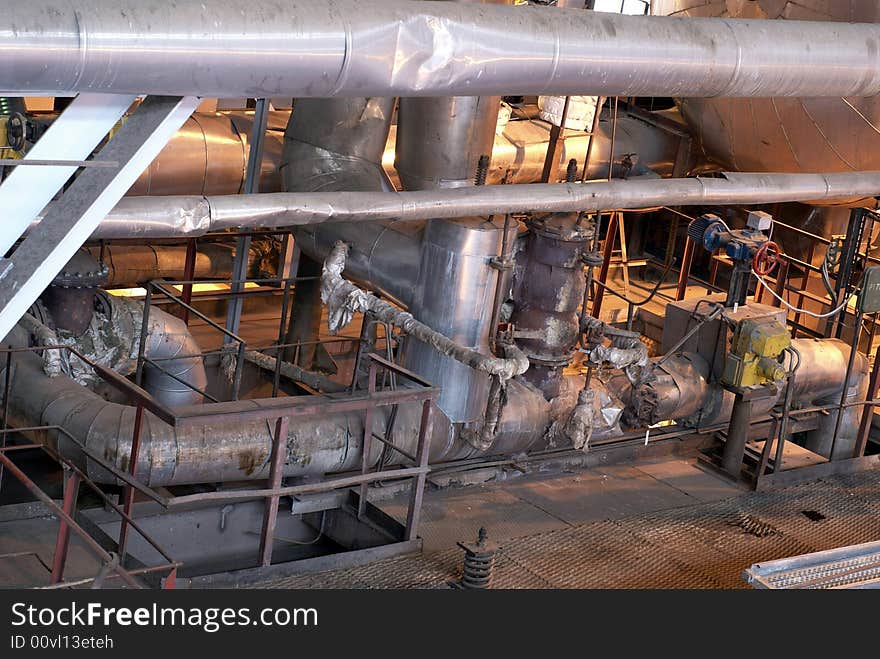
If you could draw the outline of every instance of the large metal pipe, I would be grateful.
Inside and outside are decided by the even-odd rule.
[[[108,277],[105,288],[139,286],[148,281],[160,278],[172,281],[186,280],[186,256],[187,246],[183,244],[162,244],[136,245],[128,243],[114,243],[100,247],[94,246],[85,248],[97,259],[103,257],[103,262],[108,268]],[[197,247],[193,279],[228,280],[232,278],[235,249],[234,243],[226,242],[203,241]],[[248,276],[256,279],[267,278],[277,275],[278,248],[269,240],[256,239],[252,241],[248,257]]]
[[[668,205],[688,205],[757,204],[798,201],[862,199],[874,206],[874,197],[880,194],[880,172],[860,172],[819,174],[727,173],[711,178],[643,179],[577,184],[533,184],[510,186],[486,186],[393,193],[381,192],[337,192],[273,193],[250,195],[125,198],[108,214],[93,234],[91,239],[137,238],[165,238],[202,235],[234,228],[274,228],[337,222],[356,224],[378,221],[420,221],[427,217],[447,218],[510,213],[591,211],[617,209],[635,209]],[[397,223],[393,228],[371,230],[374,257],[380,255],[388,232],[404,235],[407,230]],[[406,261],[388,264],[390,272],[416,267],[417,263]],[[325,255],[332,246],[331,239],[345,239],[335,232],[320,240]],[[374,268],[373,274],[378,275],[382,268]],[[349,267],[356,263],[354,252]],[[395,255],[406,254],[406,248]],[[402,243],[413,242],[403,237]]]
[[[230,114],[194,113],[168,143],[126,194],[130,196],[194,194],[238,194],[244,189],[249,150],[248,146],[253,128],[253,115],[244,113]],[[282,190],[279,168],[282,143],[279,131],[267,131],[263,152],[260,182],[260,191],[277,192]],[[275,113],[284,117],[285,113]]]
[[[450,221],[429,215],[423,239],[419,277],[410,307],[414,316],[428,326],[478,354],[490,355],[489,342],[492,319],[491,309],[499,279],[488,263],[501,252],[503,225],[481,217]],[[484,182],[492,152],[501,100],[499,96],[446,96],[441,98],[401,98],[399,103],[395,166],[405,190],[423,190],[468,187]],[[404,361],[406,367],[443,387],[437,405],[452,423],[476,422],[484,418],[490,399],[490,378],[484,373],[466,366],[420,336],[407,343]],[[437,286],[442,286],[447,294],[437,295]]]
[[[261,479],[267,478],[272,439],[271,427],[261,421],[171,427],[147,412],[142,430],[142,451],[137,469],[138,477],[151,486]],[[9,405],[10,417],[16,423],[28,426],[43,424],[62,427],[79,442],[120,468],[128,467],[136,408],[107,401],[63,375],[51,378],[45,374],[39,355],[20,352],[13,357]],[[316,475],[359,468],[361,460],[362,414],[353,413],[300,421],[290,427],[284,471],[286,476]],[[509,454],[554,445],[548,427],[554,420],[565,419],[573,402],[546,401],[538,391],[516,378],[507,389],[509,402],[504,409],[490,453]],[[847,346],[839,341],[797,341],[803,357],[795,399],[807,403],[839,394],[844,381]],[[431,461],[440,461],[480,454],[458,440],[450,425],[440,423],[432,438]],[[400,405],[392,440],[406,450],[414,450],[420,408],[416,405]],[[686,398],[670,390],[671,399],[663,414],[675,418],[699,410],[691,394]],[[38,439],[58,446],[67,455],[86,462],[77,445],[70,442],[65,435],[52,430],[39,433]],[[593,437],[614,434],[618,411],[606,406],[600,410]],[[26,331],[19,327],[7,336],[4,348],[27,345]],[[113,476],[88,460],[88,473],[100,482],[114,482]],[[862,358],[848,384],[857,387],[864,379]],[[597,402],[610,400],[604,384],[594,380]],[[574,393],[583,387],[583,377],[567,377],[569,389]],[[679,376],[690,377],[686,370],[673,374],[672,390],[682,386]],[[377,432],[384,435],[385,414],[376,414]],[[374,453],[367,458],[370,465],[377,461],[381,447],[374,443]],[[727,404],[721,414],[713,417],[713,423],[722,421],[731,410]],[[707,365],[693,364],[700,373],[708,373]],[[837,441],[848,442],[848,435],[841,435]],[[228,404],[213,404],[218,411]],[[0,363],[0,378],[5,375]]]
[[[682,353],[663,360],[663,365],[654,369],[653,377],[632,391],[626,413],[627,423],[635,427],[671,420],[691,424],[708,424],[721,422],[730,417],[734,395],[709,380],[709,365],[696,354]],[[868,382],[868,360],[862,353],[856,353],[851,373],[847,374],[850,348],[845,342],[835,339],[794,339],[792,345],[800,356],[796,359],[787,354],[782,366],[789,371],[799,362],[793,380],[791,399],[797,407],[816,405],[839,404],[842,392],[846,390],[845,405],[864,400]],[[845,406],[836,440],[834,434],[838,412],[836,408],[818,417],[818,427],[806,433],[806,447],[823,456],[838,459],[852,456],[861,414],[861,405]],[[764,415],[785,397],[785,387],[781,387],[778,396],[757,400],[751,409],[752,419]]]
[[[382,194],[393,189],[381,164],[394,107],[394,98],[353,98],[349,99],[302,99],[298,101],[288,124],[282,160],[282,171],[286,190],[334,196],[338,190],[351,190]],[[353,246],[347,265],[349,274],[386,292],[405,303],[409,303],[420,266],[421,226],[400,228],[393,225],[391,216],[382,222],[357,223],[358,218],[352,215],[351,220],[334,226],[305,227],[295,233],[297,244],[312,259],[321,263],[338,240],[344,240]]]
[[[395,167],[404,190],[421,190],[467,186],[473,185],[479,160],[483,156],[492,157],[495,133],[501,99],[496,96],[486,97],[461,96],[437,98],[400,98],[395,145]]]
[[[364,5],[356,0],[252,0],[244,12],[238,0],[35,0],[6,7],[0,34],[0,79],[8,92],[53,94],[76,91],[229,97],[416,96],[526,94],[695,97],[744,96],[871,96],[880,93],[880,26],[863,24],[674,18],[613,15],[572,9],[391,0]]]
[[[624,178],[626,173],[622,162],[626,154],[636,154],[638,158],[637,170],[629,173],[631,177],[642,171],[652,171],[662,176],[672,176],[680,139],[675,133],[660,129],[636,116],[629,116],[623,113],[618,118],[615,136],[613,158],[611,152],[612,121],[609,113],[605,112],[590,147],[590,135],[568,132],[561,146],[560,158],[554,180],[564,180],[566,167],[571,158],[578,162],[577,179],[581,179],[588,149],[591,153],[586,180],[608,178],[608,164],[612,162],[612,178]],[[536,183],[541,181],[550,135],[551,123],[533,119],[510,121],[495,138],[491,162],[487,177],[487,184],[501,183],[514,184]]]

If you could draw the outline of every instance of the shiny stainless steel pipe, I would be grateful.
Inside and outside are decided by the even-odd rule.
[[[332,222],[415,221],[427,218],[450,218],[524,212],[559,212],[631,209],[669,205],[753,204],[798,201],[858,200],[873,205],[875,196],[880,195],[880,172],[852,172],[831,174],[726,173],[717,178],[635,179],[583,184],[538,184],[472,187],[395,193],[381,192],[320,192],[217,196],[184,196],[125,198],[107,216],[92,235],[92,239],[135,238],[166,238],[201,235],[233,228],[275,228]]]
[[[0,77],[7,92],[52,94],[77,91],[235,97],[416,96],[526,94],[701,97],[872,96],[880,93],[880,26],[872,24],[676,18],[615,15],[573,9],[392,0],[364,4],[355,0],[251,0],[244,11],[239,0],[33,0],[6,6],[0,32]]]

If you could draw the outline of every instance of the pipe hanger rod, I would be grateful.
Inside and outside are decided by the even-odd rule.
[[[30,0],[5,6],[0,27],[0,79],[7,95],[85,92],[232,97],[426,96],[524,94],[703,97],[860,97],[880,94],[880,25],[779,20],[712,19],[617,15],[573,9],[401,0],[378,0],[366,6],[359,0],[176,0]]]

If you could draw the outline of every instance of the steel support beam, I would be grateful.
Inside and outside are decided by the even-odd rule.
[[[244,193],[250,194],[258,193],[265,135],[267,127],[269,103],[267,98],[256,99],[255,113],[247,166]],[[233,274],[230,292],[234,294],[241,293],[244,288],[244,281],[247,276],[248,256],[250,251],[251,235],[242,235],[237,238],[233,269]],[[234,334],[238,333],[243,305],[243,297],[235,295],[228,300],[226,328]],[[232,339],[228,336],[224,336],[224,343],[229,344]]]
[[[79,94],[51,125],[46,132],[26,154],[22,163],[52,160],[83,161],[88,157],[137,98],[131,95],[101,94]],[[32,222],[76,171],[77,166],[45,166],[16,167],[0,186],[0,205],[3,209],[3,227],[0,233],[0,256],[6,253],[24,233]]]
[[[117,133],[94,158],[100,161],[117,161],[119,168],[88,167],[74,181],[58,202],[54,204],[36,230],[32,230],[0,270],[0,337],[5,336],[69,260],[188,118],[199,104],[198,97],[148,97],[122,125]]]

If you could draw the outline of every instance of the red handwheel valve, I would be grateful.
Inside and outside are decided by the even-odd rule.
[[[771,274],[779,262],[781,253],[779,246],[774,241],[768,241],[761,246],[755,253],[753,259],[753,268],[756,273],[761,276],[767,276]]]

